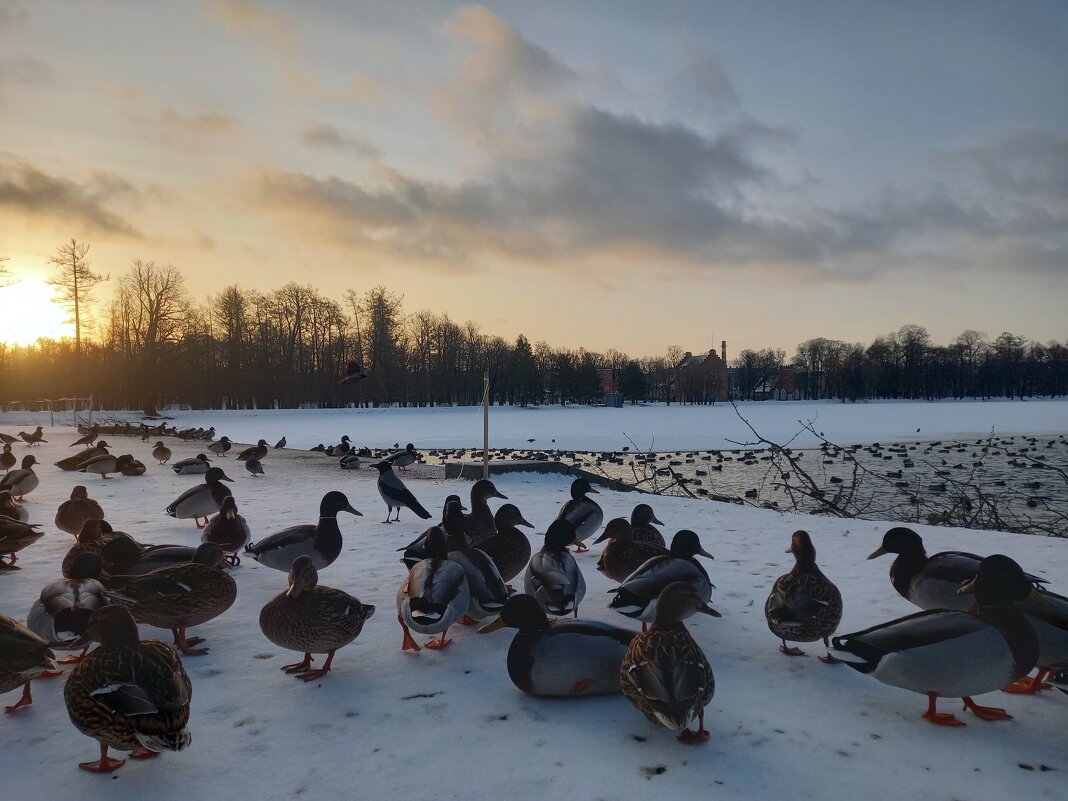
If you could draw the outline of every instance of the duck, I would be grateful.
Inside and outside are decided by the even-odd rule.
[[[26,625],[52,648],[68,649],[85,634],[92,611],[105,605],[104,587],[100,580],[102,562],[99,554],[85,551],[76,558],[67,575],[53,580],[47,583],[29,610]],[[80,657],[70,656],[60,661],[64,663],[77,662]]]
[[[557,519],[547,528],[542,549],[532,556],[524,574],[524,591],[535,598],[547,613],[559,617],[572,613],[577,619],[579,606],[585,594],[585,581],[579,566],[567,547],[574,542],[575,531],[573,523],[565,519]]]
[[[631,513],[630,522],[633,532],[633,539],[637,542],[648,542],[666,549],[666,542],[662,534],[653,524],[664,525],[656,516],[650,505],[643,503],[635,506]]]
[[[448,559],[445,534],[441,527],[433,527],[428,531],[426,546],[429,556],[416,564],[398,589],[396,600],[398,619],[404,634],[402,651],[419,651],[420,647],[411,635],[412,630],[426,635],[441,634],[425,644],[430,650],[440,650],[452,643],[446,636],[449,627],[458,621],[470,606],[470,591],[463,566]]]
[[[217,457],[221,457],[231,449],[232,443],[228,436],[224,435],[217,441],[210,443],[206,448]]]
[[[469,588],[470,602],[468,609],[459,622],[465,625],[472,625],[482,619],[499,613],[508,597],[506,586],[493,560],[482,550],[471,547],[464,532],[464,521],[459,502],[454,500],[451,508],[447,510],[443,525],[446,535],[447,558],[463,567]]]
[[[198,454],[194,457],[185,459],[174,463],[171,466],[174,472],[179,475],[184,475],[205,474],[211,465],[210,460],[205,454]]]
[[[352,469],[359,469],[361,462],[360,457],[354,453],[350,453],[343,456],[339,459],[339,465],[341,469],[349,470]]]
[[[251,457],[245,460],[245,468],[250,474],[252,478],[256,478],[257,476],[265,474],[262,464],[258,459]]]
[[[430,556],[426,548],[427,537],[430,529],[428,528],[417,538],[407,545],[396,550],[404,552],[400,561],[410,570],[418,562]],[[467,510],[463,506],[459,496],[451,493],[445,500],[442,511],[442,519],[438,526],[444,526],[446,516],[453,502],[459,505],[460,512]],[[443,527],[441,531],[442,537],[447,536]],[[466,519],[464,519],[464,527],[466,532]]]
[[[118,462],[119,472],[124,476],[140,476],[145,474],[147,469],[144,463],[136,459],[130,454],[126,454],[118,456]]]
[[[269,451],[269,447],[265,440],[259,439],[257,444],[241,451],[235,458],[239,461],[245,461],[250,459],[263,460]]]
[[[18,437],[13,436],[4,432],[0,432],[0,442],[7,444],[14,444],[19,441]]]
[[[85,639],[101,643],[75,666],[64,687],[64,698],[70,720],[79,731],[99,741],[101,757],[97,761],[78,763],[81,769],[96,773],[110,773],[122,766],[126,760],[108,758],[108,747],[130,752],[133,759],[151,758],[163,750],[180,751],[190,744],[191,736],[187,728],[192,685],[177,652],[167,644],[154,640],[141,640],[132,613],[122,606],[108,605],[92,612]]]
[[[404,450],[400,450],[393,453],[385,458],[394,466],[406,471],[406,468],[417,461],[418,456],[412,443],[408,443]]]
[[[648,560],[656,556],[670,554],[669,550],[649,541],[638,542],[635,538],[632,524],[623,517],[611,519],[606,525],[603,533],[594,541],[595,545],[605,540],[609,541],[602,552],[597,565],[598,570],[618,582],[622,582]]]
[[[656,612],[649,631],[636,635],[631,642],[621,664],[619,678],[622,693],[650,722],[680,733],[678,739],[685,744],[703,743],[710,738],[704,726],[704,710],[715,693],[715,678],[708,659],[687,629],[682,620],[696,613],[719,616],[690,582],[678,581],[666,585],[657,596]],[[697,732],[688,728],[696,716],[698,723]]]
[[[132,459],[132,455],[128,455],[117,456],[105,453],[101,455],[93,457],[86,461],[79,469],[80,472],[89,473],[95,473],[101,476],[102,479],[109,480],[109,473],[121,473],[124,465]]]
[[[0,490],[0,518],[8,518],[19,521],[24,523],[29,521],[29,513],[25,506],[15,503],[10,490]]]
[[[2,452],[0,455],[0,466],[4,471],[5,473],[10,472],[17,462],[17,458],[13,453],[10,444],[4,444]]]
[[[1044,679],[1068,665],[1068,598],[1041,587],[1036,587],[1034,596],[1016,604],[1034,630],[1039,642],[1039,653],[1036,666],[1038,672],[1032,677],[1019,679],[1001,688],[1003,692],[1018,694],[1034,694],[1051,687]]]
[[[473,484],[470,493],[471,510],[466,519],[465,531],[473,547],[480,547],[483,540],[493,536],[496,532],[494,512],[489,508],[488,499],[493,498],[508,500],[507,496],[499,492],[490,479],[480,479]]]
[[[21,464],[21,468],[9,471],[0,481],[0,490],[8,490],[15,501],[22,502],[25,496],[36,489],[40,484],[39,478],[33,470],[33,465],[39,463],[32,454],[24,457]]]
[[[91,519],[85,521],[74,545],[69,549],[62,562],[62,576],[69,576],[77,558],[84,553],[92,553],[99,556],[106,540],[103,531],[103,521],[98,519]]]
[[[608,592],[616,594],[608,606],[626,616],[647,623],[653,620],[659,595],[667,585],[676,581],[685,581],[691,584],[706,603],[710,600],[713,586],[705,570],[694,558],[699,555],[709,559],[715,558],[702,547],[698,535],[691,530],[683,530],[675,533],[669,553],[652,557],[625,579],[619,587]]]
[[[422,506],[411,492],[395,474],[390,463],[386,461],[380,461],[370,465],[379,471],[377,486],[380,496],[387,505],[387,518],[384,522],[388,523],[395,522],[389,518],[393,509],[397,510],[396,521],[399,521],[400,508],[408,508],[422,519],[429,519],[433,516]]]
[[[560,620],[551,626],[544,610],[535,598],[526,594],[517,594],[508,598],[497,617],[478,631],[483,634],[506,627],[517,629],[507,654],[507,670],[512,683],[521,691],[530,695],[545,697],[569,697],[615,694],[620,692],[620,666],[635,632],[624,628],[596,621]]]
[[[961,586],[974,578],[983,557],[972,553],[955,551],[940,552],[928,557],[920,535],[908,527],[893,527],[885,533],[880,547],[868,556],[869,561],[891,552],[897,555],[890,568],[890,579],[895,590],[904,598],[922,609],[967,609],[971,604],[970,599],[962,598],[958,592]],[[1029,580],[1036,585],[1047,583],[1044,579],[1028,575]]]
[[[38,524],[25,523],[8,517],[0,517],[0,556],[7,555],[11,558],[8,563],[0,559],[0,571],[19,570],[16,565],[18,552],[39,540],[44,534]]]
[[[337,490],[325,494],[321,500],[319,510],[319,518],[316,524],[304,524],[292,526],[277,532],[253,544],[245,545],[244,552],[262,565],[287,572],[297,557],[303,555],[310,556],[317,571],[327,567],[338,558],[342,547],[342,536],[336,517],[340,511],[362,517],[362,513],[353,508],[345,495]]]
[[[111,576],[144,575],[161,568],[187,563],[193,560],[196,550],[193,546],[167,544],[158,544],[148,545],[139,543],[127,535],[121,533],[108,538],[105,532],[105,541],[100,550],[104,573],[108,574],[104,584],[111,584]]]
[[[311,558],[307,556],[298,556],[289,570],[288,589],[273,598],[262,608],[259,618],[260,629],[270,642],[283,648],[304,653],[304,659],[298,663],[282,666],[282,670],[308,682],[322,678],[330,671],[335,652],[355,640],[375,611],[374,605],[360,603],[358,599],[341,590],[318,585],[318,573]],[[312,669],[312,654],[327,653],[327,658],[321,668]]]
[[[594,534],[601,526],[604,516],[601,507],[594,501],[586,496],[591,493],[599,494],[597,490],[593,489],[588,480],[584,478],[578,478],[573,481],[570,489],[571,499],[562,506],[556,519],[566,519],[574,525],[576,530],[576,552],[585,552],[590,549],[582,543]]]
[[[236,566],[240,564],[238,553],[250,540],[250,528],[244,517],[239,514],[236,501],[232,496],[228,496],[223,502],[217,515],[211,519],[201,533],[201,542],[213,542],[221,548],[226,555],[227,562],[232,566]]]
[[[82,450],[73,455],[55,462],[55,466],[66,472],[71,472],[80,470],[89,460],[98,456],[109,454],[109,445],[105,440],[101,440],[93,446]]]
[[[966,709],[982,720],[1002,720],[1012,718],[1004,709],[977,705],[970,696],[991,692],[1027,675],[1036,666],[1040,646],[1035,631],[1016,604],[1030,598],[1040,602],[1036,589],[1018,564],[1008,556],[994,553],[981,561],[975,578],[960,589],[960,593],[974,591],[974,611],[930,609],[849,634],[833,637],[833,655],[854,669],[889,685],[928,696],[928,710],[921,716],[932,723],[948,726],[966,725],[952,714],[937,712],[938,697],[960,697]]]
[[[78,534],[87,519],[104,519],[105,515],[99,503],[89,497],[87,488],[83,485],[76,485],[71,492],[70,499],[62,503],[58,508],[55,519],[55,526],[61,530],[74,536]]]
[[[84,446],[92,446],[99,435],[99,428],[93,424],[85,434],[77,439],[67,447]]]
[[[328,452],[333,457],[338,458],[344,456],[350,452],[351,448],[350,439],[347,435],[343,435],[340,443],[330,448]]]
[[[52,673],[58,675],[54,653],[46,641],[27,627],[9,616],[0,614],[0,693],[5,693],[22,686],[23,694],[15,704],[4,708],[7,714],[32,705],[31,681],[35,678]]]
[[[841,593],[834,583],[821,572],[816,563],[816,551],[808,533],[802,529],[793,533],[790,547],[784,552],[794,554],[795,564],[792,570],[776,579],[765,605],[765,615],[770,631],[782,640],[780,651],[789,656],[801,656],[805,653],[796,647],[788,647],[785,641],[812,642],[822,639],[826,647],[830,647],[828,639],[840,623],[843,609]],[[833,663],[835,658],[828,654],[818,658],[826,663]]]
[[[177,519],[193,518],[198,529],[203,528],[199,521],[202,516],[205,520],[206,527],[209,516],[219,510],[224,499],[232,494],[230,489],[222,485],[222,481],[233,482],[220,467],[210,467],[205,474],[205,483],[196,486],[185,491],[165,509],[166,514]]]
[[[128,607],[139,622],[158,627],[172,630],[175,645],[185,656],[200,656],[208,653],[209,649],[192,647],[204,641],[199,637],[186,638],[186,629],[209,621],[224,613],[236,600],[237,588],[235,580],[223,570],[225,563],[223,551],[213,543],[202,543],[197,549],[191,562],[164,567],[143,575],[111,576],[106,594],[110,602]]]
[[[501,506],[494,515],[494,526],[496,533],[481,540],[477,547],[488,555],[492,559],[504,581],[509,582],[521,573],[529,561],[532,551],[529,538],[517,527],[535,528],[532,524],[525,519],[516,505],[508,503]]]
[[[164,464],[169,461],[172,455],[172,452],[170,448],[166,447],[162,441],[157,441],[153,448],[152,453],[153,458],[157,460],[160,464]]]

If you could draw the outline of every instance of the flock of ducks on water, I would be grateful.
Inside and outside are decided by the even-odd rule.
[[[0,692],[24,688],[11,713],[32,704],[31,680],[61,675],[57,664],[72,663],[63,694],[72,724],[99,743],[100,759],[79,764],[87,771],[110,773],[125,762],[108,756],[109,747],[141,760],[187,746],[191,685],[181,659],[209,653],[187,630],[220,616],[235,602],[238,586],[230,572],[244,557],[288,574],[288,587],[261,608],[259,626],[269,641],[304,657],[282,669],[307,682],[328,674],[336,652],[356,639],[376,608],[340,590],[319,585],[319,572],[337,560],[343,547],[338,513],[360,515],[341,491],[322,496],[317,523],[291,526],[254,542],[222,470],[203,454],[170,465],[176,474],[204,477],[165,508],[168,516],[193,520],[202,533],[200,546],[144,544],[111,527],[101,506],[78,484],[56,511],[55,526],[77,538],[61,565],[61,576],[46,584],[23,623],[0,614]],[[399,551],[407,572],[395,595],[402,651],[444,650],[450,626],[483,624],[479,632],[516,628],[506,661],[509,678],[524,693],[552,698],[621,693],[650,721],[673,731],[686,743],[705,742],[704,711],[716,688],[712,667],[683,621],[694,614],[721,617],[709,604],[714,586],[697,557],[713,559],[693,530],[679,530],[668,545],[651,506],[639,503],[628,516],[607,521],[588,480],[579,477],[536,553],[521,528],[534,528],[512,502],[491,510],[490,499],[509,500],[487,479],[472,484],[468,509],[457,494],[446,497],[439,522]],[[1055,684],[1068,691],[1068,599],[1049,591],[1008,556],[947,552],[927,556],[920,536],[906,527],[893,527],[869,559],[893,553],[892,588],[923,611],[858,632],[835,636],[844,604],[837,586],[819,570],[811,535],[797,530],[789,541],[795,567],[775,581],[765,605],[766,620],[786,656],[804,655],[793,643],[823,642],[826,663],[844,663],[887,684],[928,696],[925,720],[958,727],[965,723],[936,708],[937,697],[961,697],[965,708],[984,721],[1010,718],[1004,709],[976,704],[971,697],[996,690],[1032,694]],[[11,446],[21,440],[31,447],[45,441],[40,426],[33,434],[0,435],[4,445],[0,486],[0,558],[0,571],[14,573],[19,552],[44,536],[39,523],[29,523],[25,498],[41,484],[30,453],[15,470]],[[606,543],[596,568],[618,583],[608,607],[642,624],[641,631],[577,618],[587,587],[575,554],[590,550],[586,543]],[[390,523],[406,508],[424,520],[432,517],[395,473],[419,458],[411,445],[373,464]],[[112,458],[94,430],[73,443],[87,448],[55,465],[107,477],[135,459]],[[173,631],[174,645],[139,638],[138,622]],[[262,439],[237,457],[260,462],[270,450]],[[215,457],[225,457],[233,444],[224,436],[206,447]],[[159,439],[151,456],[163,465],[172,453]],[[315,654],[327,654],[322,666],[313,668]],[[508,584],[522,575],[523,593]],[[431,637],[421,647],[412,633]],[[55,650],[71,652],[57,663]]]

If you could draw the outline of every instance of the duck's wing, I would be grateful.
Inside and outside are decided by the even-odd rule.
[[[927,610],[871,627],[862,631],[834,637],[833,644],[836,654],[842,659],[863,672],[874,670],[885,655],[934,645],[976,634],[985,633],[991,629],[991,624],[968,612],[944,610]]]
[[[288,549],[300,550],[294,554],[294,559],[302,553],[307,543],[315,537],[315,526],[310,524],[302,524],[289,527],[268,536],[256,543],[247,545],[245,551],[256,556],[273,551],[284,551]]]

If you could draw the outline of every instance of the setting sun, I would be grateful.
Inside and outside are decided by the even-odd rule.
[[[28,278],[6,288],[0,290],[0,342],[23,345],[30,344],[42,337],[59,338],[72,336],[74,327],[66,321],[66,310],[54,301],[52,288],[39,279]]]

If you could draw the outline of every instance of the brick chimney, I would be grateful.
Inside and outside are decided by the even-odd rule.
[[[721,340],[721,359],[725,364],[727,360],[727,344],[726,340]]]

